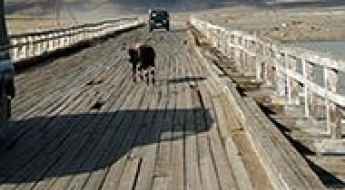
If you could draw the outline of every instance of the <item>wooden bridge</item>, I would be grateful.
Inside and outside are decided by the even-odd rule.
[[[277,80],[269,77],[272,72],[260,68],[274,68],[268,58],[268,49],[264,48],[265,56],[259,55],[251,46],[257,39],[247,34],[234,33],[193,18],[188,25],[175,25],[173,32],[158,32],[148,33],[142,21],[135,18],[128,18],[44,32],[12,36],[12,46],[1,49],[10,51],[18,71],[16,78],[17,96],[14,101],[12,120],[1,124],[6,137],[2,143],[0,161],[0,190],[74,189],[89,190],[132,189],[177,190],[181,189],[210,190],[245,189],[326,189],[327,184],[315,172],[311,165],[264,113],[254,99],[244,94],[241,80],[250,78],[250,85],[261,85]],[[157,50],[158,79],[157,84],[148,86],[143,82],[135,83],[130,80],[130,66],[127,59],[127,48],[130,43],[145,40]],[[341,112],[344,96],[337,94],[332,86],[326,86],[318,96],[327,100],[327,112],[331,117],[325,117],[333,138],[338,146],[341,142]],[[295,76],[286,71],[287,80],[304,84],[306,93],[315,92],[316,85],[310,81],[302,83],[306,76]],[[332,62],[324,66],[328,73],[325,83],[342,71],[343,67]],[[286,92],[289,104],[299,95],[289,87]],[[229,74],[225,68],[236,67],[241,77]],[[307,73],[305,64],[312,60],[303,60],[304,68],[303,73]],[[306,114],[311,112],[306,104]],[[271,97],[270,102],[276,101]]]

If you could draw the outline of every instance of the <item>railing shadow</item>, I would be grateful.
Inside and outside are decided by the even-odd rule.
[[[49,117],[39,117],[16,121],[10,121],[3,131],[6,135],[6,139],[2,139],[2,152],[0,158],[0,184],[8,183],[17,184],[42,180],[47,178],[64,176],[83,173],[88,173],[109,167],[125,156],[130,155],[134,148],[138,148],[163,141],[174,141],[203,132],[208,131],[213,122],[208,110],[200,109],[156,110],[145,111],[141,110],[121,110],[116,112],[106,113],[89,113],[73,115],[65,115]]]
[[[334,175],[325,169],[319,166],[310,160],[308,159],[306,159],[309,165],[312,169],[318,176],[323,176],[319,179],[324,183],[327,188],[337,189],[338,188],[340,189],[345,188],[345,181],[342,181],[344,180],[338,178]]]

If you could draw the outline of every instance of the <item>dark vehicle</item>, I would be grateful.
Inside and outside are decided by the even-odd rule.
[[[5,18],[3,14],[3,5],[4,4],[0,5],[0,18],[0,122],[9,119],[11,115],[11,100],[14,96],[15,94],[14,77],[14,67],[11,61],[9,53],[6,47],[7,46],[9,45],[9,38],[7,34],[7,31],[5,22]]]
[[[154,9],[149,11],[149,30],[150,32],[154,30],[155,29],[166,29],[168,32],[170,29],[170,24],[169,17],[169,13],[165,10],[158,9]]]

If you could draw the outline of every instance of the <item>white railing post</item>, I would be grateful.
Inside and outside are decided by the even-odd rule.
[[[17,47],[18,41],[16,38],[12,40],[12,47],[13,45],[12,50],[12,58],[14,62],[18,61],[19,59],[19,48]]]
[[[28,57],[34,57],[34,52],[35,54],[34,49],[35,51],[34,44],[34,37],[33,36],[29,36],[28,39],[29,42],[28,49],[29,47],[28,52]]]
[[[70,46],[71,46],[72,42],[72,38],[71,40],[72,36],[71,38],[72,33],[71,35],[71,30],[67,30],[66,32],[67,38],[67,44],[65,45]]]
[[[303,75],[304,93],[304,115],[307,119],[308,118],[310,117],[309,102],[308,90],[308,86],[307,82],[309,77],[307,76],[309,76],[307,64],[305,59],[302,58],[301,60],[302,62]]]
[[[49,33],[51,34],[48,34],[48,49],[49,53],[51,51],[53,51],[54,47],[54,45],[53,34]]]
[[[262,67],[261,60],[259,58],[259,52],[258,45],[259,44],[255,43],[255,56],[254,56],[256,72],[256,81],[262,81]]]
[[[324,99],[325,112],[326,120],[327,134],[330,134],[331,132],[330,122],[329,118],[330,120],[329,114],[330,110],[328,96],[328,72],[326,67],[323,67],[324,83],[325,94]]]
[[[45,54],[47,52],[48,44],[47,39],[46,41],[47,35],[46,34],[42,34],[40,38],[41,38],[41,54]]]
[[[286,103],[288,104],[286,105],[291,105],[292,103],[291,90],[292,92],[291,86],[291,82],[290,78],[287,74],[285,74],[286,78],[286,95],[285,95],[287,99]],[[285,73],[287,73],[289,70],[289,63],[288,54],[286,50],[284,53],[284,63],[285,69],[284,67]]]
[[[327,96],[326,95],[327,103],[328,103],[327,108],[327,127],[331,135],[332,140],[333,139],[340,139],[342,138],[341,119],[341,115],[339,118],[339,111],[337,108],[338,106],[329,100]],[[336,93],[337,89],[338,77],[336,71],[327,68],[327,87],[327,91],[329,91],[333,93]]]
[[[23,39],[22,37],[22,42],[24,45],[23,44],[22,54],[22,58],[25,59],[28,57],[29,46],[28,42],[29,44],[29,40],[25,37]]]
[[[40,50],[41,52],[41,47],[40,36],[38,35],[34,37],[34,42],[35,40],[34,45],[34,56],[39,56],[41,54]]]
[[[64,44],[64,40],[63,31],[60,31],[58,34],[59,38],[58,36],[59,48],[63,49],[61,48],[65,48]]]

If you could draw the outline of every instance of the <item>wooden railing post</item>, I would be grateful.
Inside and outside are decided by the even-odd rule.
[[[254,44],[255,51],[254,49],[255,54],[254,58],[255,66],[255,71],[256,81],[261,82],[263,78],[262,76],[263,72],[262,65],[260,58],[260,52],[258,44],[255,39]],[[255,38],[256,40],[256,35]]]
[[[245,52],[246,50],[250,50],[249,49],[248,39],[244,38],[243,45],[244,49],[244,62],[245,70],[246,74],[250,76],[251,75],[252,75],[250,62],[249,62],[250,60],[249,59],[250,57],[247,52]]]
[[[240,67],[239,63],[238,65],[239,56],[239,52],[238,48],[235,48],[234,46],[233,50],[234,54],[234,58],[238,67],[239,69]],[[234,43],[234,45],[237,46],[238,44],[238,38],[236,34],[233,35],[234,39],[233,37]]]
[[[19,48],[17,47],[18,41],[17,39],[13,39],[11,42],[13,46],[12,51],[12,56],[11,56],[14,62],[18,60],[19,60]]]
[[[22,43],[26,45],[23,45],[22,54],[22,58],[24,59],[28,57],[28,53],[29,49],[28,40],[26,37],[22,38]]]
[[[286,78],[286,82],[285,80],[286,86],[285,84],[286,92],[285,96],[286,98],[286,103],[287,105],[291,105],[292,103],[292,99],[291,92],[292,94],[291,86],[291,82],[290,77],[286,74],[285,76]],[[289,70],[289,63],[288,54],[285,50],[284,55],[284,69],[285,73],[287,73]]]
[[[83,41],[83,34],[79,28],[78,30],[78,40],[79,42]]]
[[[69,35],[71,35],[69,37],[70,45],[73,45],[74,43],[74,29],[73,29],[69,31]]]
[[[230,55],[231,57],[230,53],[231,55],[231,50],[230,46],[231,42],[231,34],[228,32],[226,32],[225,43],[225,51],[226,55]]]
[[[324,105],[325,109],[323,110],[325,114],[324,115],[326,116],[326,120],[327,134],[329,134],[331,133],[330,120],[329,122],[330,116],[329,118],[330,108],[330,104],[328,98],[328,94],[329,84],[328,79],[329,81],[329,73],[327,67],[323,67],[324,81],[323,80],[324,84],[324,88],[326,89],[325,94],[324,101]]]
[[[340,106],[329,100],[329,92],[334,93],[337,91],[337,86],[338,80],[337,71],[325,67],[325,86],[326,91],[325,98],[326,109],[327,131],[330,136],[330,139],[325,139],[320,143],[315,143],[319,153],[324,154],[345,154],[345,141],[342,137],[343,118],[344,116],[341,110],[342,109]]]
[[[276,94],[275,95],[279,97],[284,99],[286,105],[287,89],[287,77],[286,75],[282,73],[281,69],[285,69],[285,64],[286,66],[285,59],[285,54],[282,55],[282,53],[278,51],[275,51],[274,55],[275,63],[273,64],[278,65],[280,66],[278,67],[276,67],[276,72],[275,89]]]
[[[34,56],[37,56],[41,54],[41,48],[40,35],[39,37],[38,35],[34,37],[34,42],[35,40],[34,45]]]
[[[246,74],[246,71],[245,64],[246,66],[245,61],[245,54],[244,49],[240,49],[240,55],[241,71],[244,73],[242,74]],[[238,39],[240,39],[239,41],[239,45],[240,47],[244,47],[244,42],[245,44],[244,37],[242,36]]]
[[[63,39],[64,41],[64,36],[62,35],[64,35],[62,31],[61,31],[59,32],[58,33],[58,45],[59,43],[58,48],[61,49],[59,48],[64,48],[64,44]]]
[[[28,57],[33,57],[35,52],[34,51],[34,37],[33,36],[29,36],[28,39],[29,44],[28,45]]]
[[[303,72],[302,70],[303,76],[303,80],[304,87],[303,85],[304,91],[304,116],[307,118],[309,118],[310,114],[309,105],[309,97],[307,81],[308,81],[310,71],[309,70],[306,60],[302,58],[301,60],[302,64],[302,66]]]
[[[338,106],[332,102],[329,101],[327,96],[326,94],[327,106],[327,127],[330,132],[332,140],[333,139],[341,139],[342,137],[341,121],[342,119],[341,114],[339,109],[338,111]],[[336,71],[327,68],[326,72],[327,74],[327,82],[326,80],[327,86],[326,90],[327,89],[331,92],[336,93],[337,89],[338,78],[337,75]]]
[[[235,48],[233,46],[235,43],[235,38],[234,34],[231,34],[231,40],[230,38],[231,44],[230,50],[231,54],[230,55],[232,59],[236,60],[235,55],[236,57]]]
[[[53,51],[54,46],[53,41],[53,34],[48,34],[48,51]]]
[[[268,55],[267,50],[264,44],[261,44],[262,57],[264,58],[263,62],[261,63],[262,65],[262,69],[264,85],[267,86],[271,86],[272,84],[270,80],[269,79],[269,66],[268,62],[269,62],[267,58]]]

